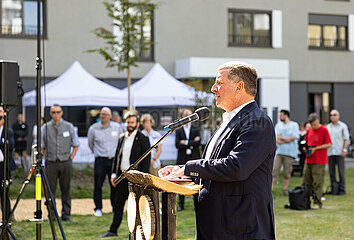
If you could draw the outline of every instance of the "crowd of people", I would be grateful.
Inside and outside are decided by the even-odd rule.
[[[220,66],[212,91],[216,95],[216,105],[226,111],[218,122],[216,129],[212,129],[211,122],[206,120],[200,128],[189,123],[176,130],[177,165],[161,168],[160,155],[163,147],[159,145],[137,166],[137,170],[167,179],[179,177],[190,177],[203,184],[203,188],[194,197],[197,228],[197,239],[216,238],[229,239],[241,238],[254,239],[275,239],[272,189],[278,180],[281,167],[283,165],[283,194],[287,196],[295,158],[300,158],[300,174],[303,178],[303,184],[309,188],[313,201],[313,208],[322,208],[322,201],[325,167],[328,162],[331,182],[339,185],[339,195],[346,194],[344,161],[349,143],[349,134],[347,125],[341,121],[339,111],[334,108],[330,113],[331,123],[326,126],[322,125],[317,114],[312,112],[305,123],[300,125],[291,119],[289,110],[281,110],[278,122],[274,128],[271,120],[257,105],[254,99],[257,92],[257,73],[255,68],[249,64],[237,62],[229,62]],[[145,114],[140,117],[136,112],[127,112],[124,116],[124,123],[120,114],[107,107],[102,107],[98,121],[88,128],[88,144],[95,157],[94,166],[94,182],[93,199],[95,206],[93,214],[97,217],[102,216],[102,186],[107,178],[110,186],[110,197],[113,216],[111,226],[100,238],[115,236],[122,221],[124,205],[128,197],[128,182],[125,178],[117,185],[114,180],[161,138],[160,133],[153,129],[155,122],[151,114]],[[47,122],[43,119],[41,129],[41,150],[45,160],[45,170],[54,199],[58,180],[60,186],[62,202],[61,217],[63,221],[71,221],[71,194],[70,189],[72,170],[72,162],[79,148],[78,136],[73,124],[63,119],[63,108],[55,103],[50,109],[51,120]],[[15,150],[14,159],[24,167],[30,165],[27,152],[27,137],[29,130],[20,112],[13,127],[13,131],[9,128],[9,151]],[[3,173],[3,141],[0,141],[0,178]],[[3,139],[4,110],[0,107],[0,134]],[[178,211],[184,210],[184,196],[179,196]],[[181,109],[181,118],[192,114],[191,109]],[[10,170],[14,170],[16,166],[11,154],[9,158]],[[37,135],[36,125],[33,129],[33,137]],[[336,168],[338,168],[339,178],[337,183]],[[7,215],[11,209],[8,203]],[[224,224],[218,219],[225,219]],[[243,219],[241,223],[234,220]]]
[[[288,188],[293,170],[293,163],[295,158],[299,158],[299,165],[300,176],[303,177],[303,184],[307,186],[313,201],[313,208],[318,209],[322,208],[323,202],[323,190],[325,171],[325,166],[328,164],[331,186],[338,185],[338,195],[346,195],[345,184],[345,163],[344,158],[347,153],[349,141],[349,133],[347,125],[340,120],[340,115],[338,110],[334,109],[330,113],[330,122],[327,126],[321,125],[319,117],[316,113],[311,113],[305,123],[300,125],[290,119],[290,112],[286,110],[281,110],[279,118],[280,120],[275,127],[277,147],[273,170],[273,188],[278,178],[281,166],[283,166],[283,194],[288,196]],[[339,178],[337,182],[336,172],[336,168],[338,168]]]

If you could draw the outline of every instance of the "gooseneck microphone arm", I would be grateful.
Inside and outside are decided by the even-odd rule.
[[[114,184],[116,185],[120,183],[125,177],[124,172],[131,170],[136,169],[139,163],[149,155],[152,150],[156,148],[165,137],[170,134],[179,127],[190,122],[192,122],[198,120],[204,120],[208,118],[209,116],[209,109],[205,107],[201,108],[197,109],[195,113],[188,116],[168,125],[163,129],[167,131],[154,145],[153,145],[134,163],[116,179],[115,178]]]
[[[136,169],[139,163],[148,156],[153,149],[157,148],[157,147],[164,138],[168,136],[167,135],[171,134],[174,130],[170,130],[164,134],[159,140],[146,151],[141,157],[126,170],[127,171]],[[125,177],[123,173],[116,179],[115,178],[114,184],[119,184]]]

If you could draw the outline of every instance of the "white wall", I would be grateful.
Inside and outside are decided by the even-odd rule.
[[[217,72],[217,68],[222,64],[228,61],[239,61],[246,62],[253,65],[257,70],[258,75],[261,80],[260,93],[261,108],[267,108],[268,115],[272,118],[272,109],[278,106],[278,110],[285,109],[290,110],[290,94],[289,71],[289,61],[286,59],[263,59],[231,58],[213,58],[191,57],[175,61],[175,76],[178,78],[215,78]]]

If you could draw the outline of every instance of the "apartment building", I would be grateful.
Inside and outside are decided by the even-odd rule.
[[[253,64],[259,71],[259,94],[257,99],[261,107],[276,121],[279,109],[289,109],[294,120],[304,123],[309,113],[316,112],[320,114],[322,122],[329,122],[329,110],[336,107],[341,113],[342,118],[352,129],[354,125],[353,105],[354,97],[354,2],[347,0],[246,0],[153,0],[157,7],[151,20],[147,22],[144,31],[154,42],[149,50],[140,53],[139,67],[132,69],[133,78],[138,79],[144,76],[155,62],[159,62],[169,73],[179,79],[202,78],[205,82],[215,77],[217,65],[229,60],[241,60]],[[110,28],[111,21],[107,16],[101,0],[44,0],[41,6],[43,15],[43,56],[46,77],[51,79],[60,75],[77,59],[90,73],[99,78],[121,88],[125,86],[126,73],[110,68],[106,68],[104,60],[97,54],[84,53],[85,50],[103,46],[102,40],[96,38],[91,31],[98,27]],[[26,91],[34,88],[36,47],[36,0],[0,0],[0,59],[17,60],[20,66],[20,75]]]

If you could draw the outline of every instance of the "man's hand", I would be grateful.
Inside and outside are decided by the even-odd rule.
[[[201,139],[200,136],[196,136],[194,139],[194,141],[199,141]]]
[[[180,140],[180,144],[184,145],[188,145],[186,143],[186,140]]]
[[[347,152],[343,150],[341,156],[342,157],[344,158],[347,154]]]
[[[111,178],[110,180],[113,187],[116,187],[116,184],[113,182],[117,179],[115,178]]]
[[[308,149],[312,151],[312,155],[317,149],[318,151],[317,147],[311,147]]]
[[[174,166],[167,166],[159,170],[158,174],[160,175],[158,176],[166,180],[174,179],[185,176],[184,175],[184,167]]]

